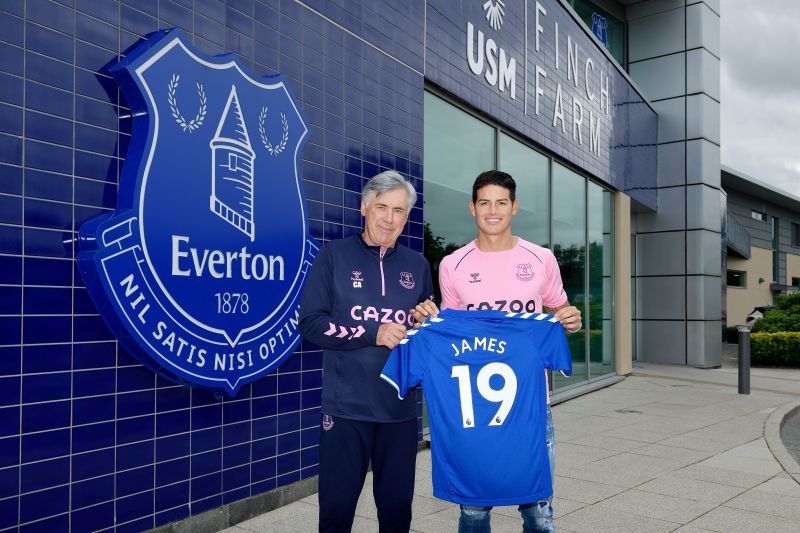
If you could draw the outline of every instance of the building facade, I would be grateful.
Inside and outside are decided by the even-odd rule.
[[[748,316],[758,307],[773,306],[777,295],[800,290],[800,198],[775,188],[752,177],[728,167],[722,167],[721,182],[727,201],[727,274],[726,278],[727,312],[727,322],[729,326],[746,323]]]
[[[517,179],[520,210],[514,223],[516,234],[555,251],[570,300],[584,311],[585,331],[570,338],[575,375],[552,380],[555,402],[603,386],[630,372],[632,359],[698,366],[719,365],[722,306],[719,134],[719,2],[682,0],[330,1],[202,0],[10,0],[0,4],[0,316],[0,530],[145,530],[280,491],[311,488],[317,472],[322,377],[320,348],[305,342],[275,371],[225,398],[162,378],[129,354],[103,321],[75,264],[78,231],[85,223],[118,207],[121,172],[133,139],[131,109],[108,70],[159,29],[177,27],[206,55],[234,53],[252,74],[282,73],[296,97],[310,129],[300,168],[311,236],[322,242],[361,232],[360,191],[367,178],[393,168],[407,176],[421,194],[399,242],[427,255],[435,270],[442,256],[475,236],[467,205],[473,178],[488,168],[507,170]],[[236,216],[219,207],[220,222],[249,235],[255,203]],[[190,83],[174,96],[188,103],[196,97]],[[229,136],[215,146],[221,158],[232,145]],[[525,309],[525,302],[504,302],[507,310]]]

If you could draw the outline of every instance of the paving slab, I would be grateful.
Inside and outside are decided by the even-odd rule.
[[[714,509],[708,513],[700,517],[688,525],[720,533],[743,532],[797,533],[799,521],[765,514],[722,506]]]
[[[554,406],[557,452],[554,508],[557,528],[560,533],[601,532],[674,532],[687,533],[751,531],[800,532],[800,486],[777,455],[781,414],[800,404],[800,370],[753,369],[750,395],[737,394],[737,373],[728,368],[709,370],[637,363],[634,375],[610,387]],[[418,454],[412,532],[441,533],[456,531],[460,512],[456,504],[433,498],[430,449]],[[224,530],[228,533],[273,532],[303,533],[317,531],[318,497],[314,495]],[[358,504],[353,532],[374,532],[378,529],[370,472]],[[493,532],[519,532],[522,526],[516,506],[497,507],[492,514]]]

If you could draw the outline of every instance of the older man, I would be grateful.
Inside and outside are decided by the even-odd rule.
[[[417,305],[434,315],[438,310],[430,300],[433,291],[429,266],[424,256],[396,243],[417,197],[412,185],[396,172],[388,170],[372,178],[363,188],[361,210],[365,222],[362,234],[330,242],[321,250],[312,267],[301,304],[300,330],[304,338],[323,347],[323,377],[319,488],[319,529],[323,532],[348,532],[351,528],[358,499],[370,462],[374,473],[374,494],[381,532],[407,532],[410,527],[417,442],[416,393],[402,400],[378,378],[390,352],[406,335],[406,328],[414,324],[411,312]]]

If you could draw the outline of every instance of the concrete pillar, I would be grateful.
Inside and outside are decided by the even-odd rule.
[[[712,0],[649,0],[628,6],[630,74],[659,113],[657,186],[659,190],[659,212],[638,214],[635,221],[637,244],[637,355],[640,360],[703,367],[719,366],[721,357],[721,291],[720,112],[720,2]]]
[[[631,252],[630,229],[630,197],[620,192],[615,195],[615,258],[615,314],[614,318],[615,330],[615,370],[618,375],[626,375],[632,373],[632,323],[631,294]]]

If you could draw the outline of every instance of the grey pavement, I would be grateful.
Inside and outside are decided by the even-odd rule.
[[[553,406],[557,446],[555,497],[556,528],[560,532],[759,532],[800,532],[800,467],[784,449],[778,435],[782,417],[800,404],[800,370],[776,369],[752,369],[750,395],[737,394],[737,370],[728,356],[720,369],[709,370],[637,363],[632,376],[613,386]],[[432,497],[430,449],[418,454],[412,532],[456,532],[459,513],[457,505]],[[271,532],[316,532],[317,494],[223,530],[228,533]],[[356,533],[378,531],[370,473],[360,499],[353,528]],[[497,507],[492,514],[493,532],[521,532],[521,521],[515,507]]]

